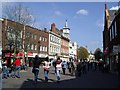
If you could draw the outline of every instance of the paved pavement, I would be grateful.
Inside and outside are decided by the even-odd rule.
[[[50,70],[49,75],[49,80],[48,82],[44,82],[44,79],[43,70],[41,67],[39,75],[39,80],[37,84],[34,84],[33,79],[33,73],[31,72],[31,68],[30,68],[26,71],[21,71],[21,78],[11,78],[11,77],[7,79],[3,79],[3,89],[8,88],[20,88],[18,89],[27,88],[119,88],[120,86],[120,85],[117,74],[113,73],[103,73],[99,71],[93,71],[95,72],[91,71],[87,72],[87,74],[82,74],[81,77],[70,76],[68,72],[67,71],[67,75],[61,75],[61,79],[60,83],[58,83],[56,82],[56,78],[54,74],[54,70],[52,69]]]

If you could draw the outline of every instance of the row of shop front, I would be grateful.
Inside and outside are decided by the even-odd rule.
[[[35,56],[38,55],[40,59],[41,62],[45,60],[46,57],[49,57],[50,61],[55,60],[56,60],[58,56],[62,59],[60,60],[69,61],[69,59],[70,57],[65,55],[61,55],[57,54],[53,55],[43,54],[41,53],[39,54],[31,52],[26,53],[25,51],[25,53],[21,52],[20,52],[16,54],[8,52],[4,52],[6,53],[2,54],[3,56],[2,57],[5,62],[6,60],[6,62],[8,65],[9,66],[13,63],[16,57],[19,57],[21,60],[22,64],[28,64],[26,65],[31,67],[32,65],[32,61],[33,61]]]
[[[110,71],[115,72],[117,71],[117,65],[120,61],[120,45],[114,45],[111,50],[110,50],[106,52],[103,53],[105,54],[104,61],[105,61],[108,66],[109,64],[109,67]]]

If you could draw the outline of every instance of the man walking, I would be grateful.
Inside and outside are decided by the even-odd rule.
[[[65,72],[67,67],[67,63],[68,62],[64,61],[62,63],[62,69],[64,76],[65,74]]]
[[[38,55],[36,55],[34,60],[33,63],[33,68],[32,72],[34,73],[34,80],[36,84],[38,80],[39,69],[40,61]]]
[[[20,76],[21,64],[20,58],[17,56],[15,62],[14,63],[15,67],[14,76],[17,76],[15,77],[20,78]],[[17,74],[16,75],[16,73],[17,73]]]

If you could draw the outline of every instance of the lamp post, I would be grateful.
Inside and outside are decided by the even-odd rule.
[[[38,41],[38,56],[40,52],[40,41]]]
[[[10,52],[10,54],[8,58],[8,67],[12,66],[11,65],[11,57],[12,49],[11,49],[13,45],[13,43],[11,41],[8,45],[10,48],[9,54]]]

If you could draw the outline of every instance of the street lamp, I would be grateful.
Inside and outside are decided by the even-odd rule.
[[[40,52],[40,41],[38,41],[38,55]]]

